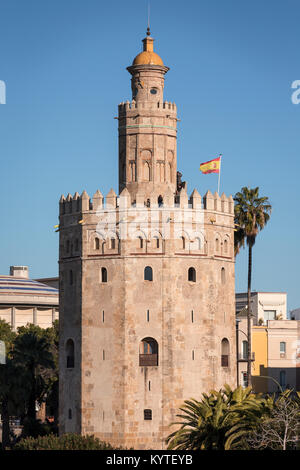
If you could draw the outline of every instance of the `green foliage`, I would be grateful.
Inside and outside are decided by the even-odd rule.
[[[29,437],[36,438],[40,436],[45,436],[51,434],[58,434],[58,430],[56,425],[54,423],[50,423],[46,422],[44,423],[37,419],[36,420],[26,417],[23,422],[23,427],[21,437],[21,439]]]
[[[16,365],[22,368],[22,376],[24,383],[29,384],[30,388],[26,402],[27,406],[27,416],[34,421],[36,416],[35,407],[35,401],[41,402],[47,392],[53,376],[53,372],[55,368],[55,362],[51,348],[52,344],[49,338],[48,332],[37,326],[30,324],[28,326],[19,328],[17,336],[14,343],[13,355],[13,359]]]
[[[201,402],[194,399],[185,401],[183,407],[179,408],[183,413],[176,416],[183,420],[172,424],[177,425],[181,427],[167,437],[168,449],[185,450],[228,450],[246,448],[245,436],[255,429],[263,415],[267,415],[271,412],[273,405],[273,401],[268,400],[252,393],[250,388],[244,389],[241,386],[233,390],[226,384],[223,389],[219,391],[212,390],[210,394],[202,394]]]
[[[14,340],[15,340],[16,335],[12,330],[11,326],[4,320],[0,319],[0,340],[4,341],[6,348],[6,354],[9,356],[11,352]]]
[[[57,415],[56,411],[58,404],[58,322],[55,322],[52,328],[43,329],[38,326],[31,324],[18,328],[17,334],[12,331],[10,325],[0,319],[0,339],[5,341],[7,353],[6,364],[0,368],[0,402],[5,418],[4,438],[6,446],[9,445],[9,415],[24,416],[24,435],[46,434],[54,430],[54,426],[41,425],[36,419],[35,402],[41,403],[48,395],[53,415]]]
[[[30,437],[19,441],[14,448],[14,450],[112,450],[113,448],[110,444],[101,441],[93,436],[83,436],[76,434],[64,434],[61,436],[57,436],[53,434],[45,436],[34,438]]]

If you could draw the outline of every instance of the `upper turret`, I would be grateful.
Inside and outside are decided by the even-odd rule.
[[[150,31],[148,27],[147,32],[147,36],[142,40],[143,44],[143,51],[137,55],[133,61],[132,65],[127,68],[132,76],[132,98],[136,101],[148,101],[163,102],[164,75],[170,69],[165,66],[160,56],[153,51],[153,44],[154,40],[150,35]]]

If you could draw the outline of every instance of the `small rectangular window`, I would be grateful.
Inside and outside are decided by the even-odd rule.
[[[103,267],[102,269],[101,267],[101,279],[102,283],[106,283],[107,281],[107,269]]]
[[[194,320],[194,312],[192,309],[191,314],[191,321],[193,324]]]
[[[147,310],[147,322],[149,322],[149,318],[150,314],[149,316],[149,310]]]
[[[192,350],[192,359],[193,361],[195,357],[194,350]]]
[[[264,310],[264,320],[265,322],[269,320],[275,320],[276,314],[276,310]]]
[[[246,372],[242,372],[242,387],[245,388],[248,386],[248,377]]]
[[[105,350],[103,350],[103,360],[105,360]]]
[[[103,318],[103,322],[104,324],[104,320],[105,316],[104,317],[105,313],[104,315],[104,309],[102,313]]]
[[[281,354],[285,354],[286,352],[286,343],[284,342],[280,342],[280,352]]]
[[[145,409],[144,412],[144,420],[152,420],[152,410],[150,409]]]

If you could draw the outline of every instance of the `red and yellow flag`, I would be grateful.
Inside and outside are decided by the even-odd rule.
[[[219,173],[220,171],[220,164],[221,156],[218,157],[218,158],[211,160],[207,162],[203,163],[200,164],[200,168],[201,172],[205,174],[214,173]]]

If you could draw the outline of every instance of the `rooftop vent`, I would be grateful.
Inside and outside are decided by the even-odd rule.
[[[16,277],[27,278],[28,280],[29,275],[29,271],[28,266],[10,266],[10,275]]]

